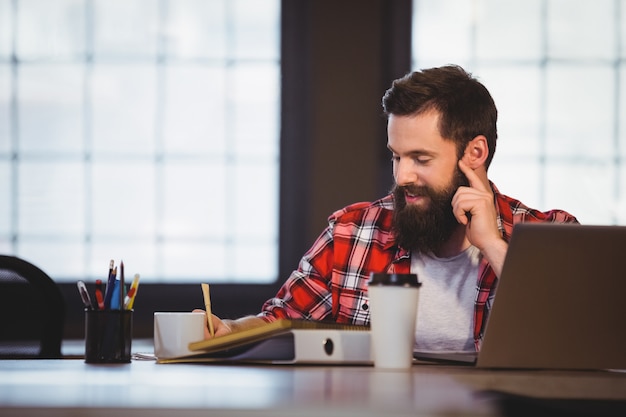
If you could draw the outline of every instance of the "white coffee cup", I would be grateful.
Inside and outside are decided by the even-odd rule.
[[[204,313],[200,312],[154,312],[154,342],[155,356],[160,359],[169,358],[193,354],[188,348],[189,343],[203,340],[206,317]]]
[[[420,285],[415,274],[392,274],[372,273],[368,282],[368,291],[370,308],[371,342],[375,367],[391,369],[407,369],[412,366],[419,290]]]

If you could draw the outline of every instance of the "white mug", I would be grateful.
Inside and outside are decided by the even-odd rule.
[[[154,312],[154,343],[155,355],[158,359],[171,358],[193,354],[188,348],[189,343],[203,340],[204,336],[204,329],[206,321],[206,315],[201,312]]]

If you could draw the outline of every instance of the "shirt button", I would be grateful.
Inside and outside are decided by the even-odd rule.
[[[367,311],[369,308],[368,304],[366,303],[364,303],[361,308],[365,311]]]

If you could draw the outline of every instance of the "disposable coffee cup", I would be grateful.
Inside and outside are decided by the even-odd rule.
[[[374,366],[378,368],[395,369],[408,369],[412,365],[419,291],[420,285],[416,274],[394,274],[372,273],[368,282],[368,290],[370,310],[371,344],[373,352]]]
[[[189,343],[199,341],[204,339],[204,328],[206,325],[206,315],[202,312],[154,312],[154,342],[155,356],[159,359],[165,359],[188,355],[195,353],[188,349]]]

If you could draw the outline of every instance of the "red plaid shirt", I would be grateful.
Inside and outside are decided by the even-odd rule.
[[[259,317],[272,321],[279,318],[304,319],[319,321],[332,321],[345,324],[369,324],[370,317],[367,290],[367,282],[371,272],[410,273],[411,257],[410,251],[398,247],[391,229],[393,198],[389,195],[372,203],[356,203],[334,213],[329,218],[329,225],[301,260],[298,267],[282,286],[276,296],[265,303]],[[576,218],[566,212],[559,210],[544,212],[528,208],[520,202],[499,193],[495,185],[491,184],[495,197],[498,225],[505,240],[509,241],[515,222],[551,222],[568,223],[577,222]],[[474,328],[473,332],[476,349],[480,347],[484,326],[494,298],[497,281],[495,273],[487,261],[481,257],[477,282],[477,294],[474,306]]]

